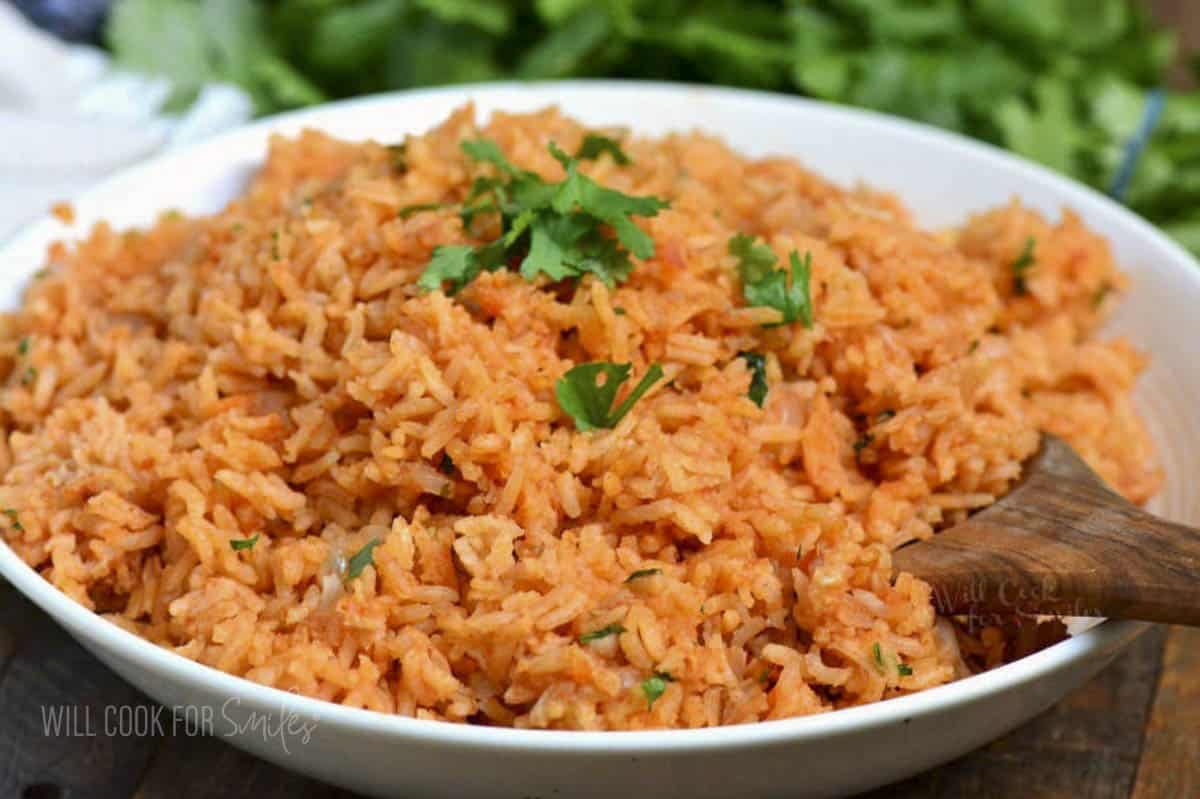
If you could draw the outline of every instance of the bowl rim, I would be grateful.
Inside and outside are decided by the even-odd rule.
[[[489,727],[414,718],[346,706],[259,684],[198,662],[157,645],[101,617],[61,592],[25,563],[0,538],[0,575],[73,635],[150,674],[259,707],[274,708],[336,728],[350,728],[395,738],[500,751],[613,755],[695,752],[797,742],[905,723],[909,718],[945,711],[989,695],[1019,688],[1091,658],[1099,660],[1122,648],[1150,626],[1142,622],[1107,621],[1038,652],[992,670],[904,696],[822,714],[698,729],[661,729],[630,731],[572,731]],[[114,195],[199,154],[237,148],[240,142],[262,139],[272,131],[295,131],[299,125],[321,126],[327,117],[373,107],[390,108],[418,99],[479,100],[493,94],[520,92],[544,96],[546,106],[557,103],[555,92],[625,94],[643,103],[649,95],[699,94],[717,101],[759,106],[795,105],[810,113],[922,139],[1016,173],[1023,183],[1044,185],[1067,197],[1062,204],[1098,204],[1141,237],[1154,239],[1200,283],[1200,268],[1183,248],[1139,216],[1091,188],[984,142],[900,117],[774,92],[661,81],[585,79],[557,81],[475,83],[368,95],[267,117],[121,170],[72,199],[77,202]],[[61,223],[45,213],[0,243],[0,257],[39,240],[64,235]]]

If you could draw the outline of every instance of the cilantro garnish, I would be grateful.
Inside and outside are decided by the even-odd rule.
[[[38,375],[38,370],[34,367],[28,367],[22,375],[20,381],[22,385],[29,386],[36,382]]]
[[[359,577],[365,568],[369,565],[373,565],[373,550],[382,543],[380,539],[376,538],[370,541],[365,545],[349,559],[347,569],[346,580],[350,580]]]
[[[586,644],[613,635],[618,635],[627,631],[620,623],[614,623],[579,636],[579,643]]]
[[[874,442],[874,435],[870,433],[866,433],[854,442],[853,449],[856,455],[860,454],[864,450]]]
[[[0,510],[4,515],[8,516],[13,530],[17,532],[23,532],[24,528],[19,519],[19,512],[15,509],[8,508]]]
[[[234,551],[247,550],[252,549],[259,539],[260,535],[256,533],[254,536],[246,539],[231,539],[229,542],[231,547]]]
[[[634,404],[664,375],[660,364],[652,364],[641,380],[614,410],[613,405],[620,387],[629,379],[633,364],[616,364],[609,362],[593,362],[579,365],[571,369],[556,382],[555,393],[559,406],[574,419],[577,430],[584,432],[596,429],[610,429],[616,426],[628,413]],[[602,386],[597,383],[601,374],[605,378]]]
[[[665,692],[668,682],[675,682],[674,678],[668,672],[654,672],[652,676],[648,678],[641,683],[641,688],[648,702],[648,707],[652,708],[655,701]]]
[[[408,145],[407,139],[403,142],[385,146],[390,156],[391,165],[396,171],[401,173],[406,172],[408,167],[407,160],[407,149]]]
[[[627,584],[641,578],[662,574],[662,568],[648,568],[635,571],[628,576],[623,582]]]
[[[601,134],[589,133],[585,137],[574,157],[580,160],[592,160],[597,159],[604,153],[610,154],[616,163],[623,166],[631,163],[630,159],[624,152],[617,141]]]
[[[548,149],[567,171],[564,181],[549,184],[539,176],[512,164],[495,142],[483,139],[462,142],[461,148],[471,158],[495,166],[500,176],[476,178],[460,213],[465,227],[470,227],[477,215],[499,213],[503,236],[487,245],[451,245],[437,248],[417,284],[428,292],[449,284],[450,293],[459,290],[483,271],[493,271],[515,262],[522,276],[531,281],[543,274],[554,281],[594,274],[610,287],[627,278],[633,267],[630,255],[645,259],[654,256],[654,241],[633,222],[632,216],[654,216],[668,204],[655,197],[633,197],[599,185],[578,171],[578,161],[551,143]],[[615,239],[604,232],[607,225],[616,235]]]
[[[398,210],[397,217],[403,220],[419,213],[447,208],[452,204],[444,203],[422,203],[405,206]]]
[[[30,337],[26,336],[21,338],[17,347],[17,351],[20,356],[24,356],[28,354],[30,347]]]
[[[454,475],[456,468],[451,456],[447,453],[444,453],[438,467],[439,471],[446,475],[450,476]]]
[[[872,663],[878,672],[886,677],[893,668],[900,677],[910,676],[914,673],[912,667],[899,661],[897,658],[883,653],[880,643],[876,642],[871,649],[871,657]]]
[[[1025,296],[1028,292],[1026,277],[1027,273],[1034,264],[1035,260],[1036,239],[1030,235],[1026,240],[1022,251],[1010,266],[1013,276],[1013,291],[1018,296]]]
[[[738,353],[738,357],[746,361],[747,367],[752,372],[752,376],[748,392],[749,398],[761,408],[768,392],[768,385],[766,377],[766,358],[762,354],[748,351]]]
[[[776,270],[777,257],[767,245],[755,244],[752,236],[737,234],[728,241],[728,252],[739,259],[739,271],[743,286],[743,296],[750,305],[774,308],[782,314],[781,321],[770,326],[788,324],[798,319],[808,328],[813,327],[814,317],[810,290],[811,268],[811,254],[806,252],[802,260],[794,250],[789,255],[790,270]]]
[[[1092,296],[1091,303],[1093,309],[1099,309],[1113,289],[1112,285],[1106,282],[1099,287]]]

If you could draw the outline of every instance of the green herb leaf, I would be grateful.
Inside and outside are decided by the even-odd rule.
[[[877,642],[872,645],[871,654],[872,662],[881,674],[886,674],[886,664],[884,660],[880,643]]]
[[[738,357],[746,361],[747,367],[752,372],[752,376],[747,396],[759,407],[763,407],[768,390],[768,386],[766,374],[766,359],[763,354],[752,352],[739,352]]]
[[[38,375],[38,370],[34,367],[28,367],[24,372],[20,380],[22,385],[29,386],[36,382]]]
[[[19,518],[19,513],[16,509],[6,508],[1,511],[4,515],[8,516],[10,521],[10,525],[13,530],[17,532],[23,532],[24,529]]]
[[[1098,310],[1103,304],[1114,288],[1111,284],[1106,282],[1099,287],[1092,296],[1091,303],[1093,310]]]
[[[627,631],[620,623],[613,623],[599,629],[583,634],[579,638],[579,643],[586,644],[613,635],[618,635]]]
[[[913,673],[913,669],[909,665],[902,663],[897,663],[897,669],[899,676],[905,677],[906,676],[911,676]]]
[[[646,577],[662,574],[662,568],[648,568],[635,571],[628,576],[624,581],[624,584],[629,584],[636,580]]]
[[[456,470],[455,464],[448,453],[444,453],[438,467],[440,472],[446,475],[451,476],[455,474]]]
[[[17,349],[18,355],[23,357],[28,354],[30,347],[30,338],[27,336],[21,338],[18,344]]]
[[[421,212],[439,210],[451,207],[453,205],[446,203],[425,203],[411,205],[400,208],[397,215],[401,219],[406,219]]]
[[[814,317],[810,290],[811,270],[811,254],[807,252],[802,260],[794,250],[789,255],[790,271],[774,269],[777,259],[768,246],[755,244],[752,237],[739,233],[728,242],[728,251],[739,259],[739,271],[743,286],[743,296],[750,305],[770,307],[779,311],[782,317],[778,324],[790,324],[798,319],[808,328],[813,327]]]
[[[469,245],[443,245],[434,249],[431,260],[417,281],[418,287],[426,291],[432,291],[446,289],[448,294],[455,294],[487,268],[491,272],[503,264],[503,248],[492,245],[477,248]]]
[[[260,538],[260,534],[256,534],[248,539],[230,539],[229,544],[234,551],[247,550],[252,549]]]
[[[630,159],[624,152],[617,141],[601,134],[589,133],[585,137],[575,155],[576,160],[591,160],[598,159],[603,153],[608,153],[618,165],[627,165],[631,163]]]
[[[551,143],[549,149],[568,173],[561,183],[547,183],[537,175],[513,165],[494,141],[479,139],[462,142],[461,147],[469,157],[496,167],[500,176],[476,178],[460,213],[465,227],[469,228],[480,213],[499,213],[504,235],[493,243],[479,247],[456,245],[454,250],[439,248],[417,284],[430,291],[449,281],[453,293],[486,269],[497,269],[516,259],[522,276],[532,281],[542,274],[554,281],[594,274],[611,288],[628,277],[633,265],[628,253],[647,259],[654,254],[653,240],[632,222],[633,215],[652,216],[667,205],[655,197],[632,197],[603,187],[577,171],[578,162]],[[606,224],[617,234],[615,240],[602,230]]]
[[[636,386],[617,407],[612,409],[620,387],[629,379],[633,364],[616,364],[609,362],[593,362],[579,365],[573,368],[557,381],[555,391],[559,407],[574,419],[577,430],[583,432],[599,429],[610,429],[616,426],[628,413],[632,407],[664,374],[660,364],[653,364]],[[597,385],[602,375],[604,379],[603,385]]]
[[[346,580],[357,579],[368,565],[374,565],[373,554],[374,549],[382,543],[380,539],[376,538],[370,541],[365,545],[349,559],[346,574]]]
[[[854,443],[853,448],[856,455],[860,454],[864,450],[874,442],[874,435],[870,433],[865,433]]]
[[[1035,261],[1035,255],[1036,239],[1031,236],[1026,239],[1023,250],[1010,266],[1013,276],[1013,291],[1018,296],[1025,296],[1028,292],[1026,281],[1027,272],[1033,267]]]
[[[652,707],[654,703],[665,691],[668,683],[675,680],[669,673],[663,672],[654,672],[652,676],[643,681],[641,685],[642,690],[648,702],[648,707]]]

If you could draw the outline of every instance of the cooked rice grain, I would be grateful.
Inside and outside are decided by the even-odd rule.
[[[896,199],[865,189],[842,190],[783,157],[748,161],[700,133],[626,142],[634,164],[588,163],[584,170],[616,190],[667,197],[673,208],[638,224],[654,238],[657,253],[614,290],[590,278],[557,291],[505,271],[481,276],[455,299],[414,286],[435,245],[469,241],[453,208],[399,217],[403,205],[461,200],[478,170],[458,149],[465,136],[493,138],[517,164],[557,179],[547,141],[573,151],[586,131],[555,111],[497,116],[480,128],[468,107],[407,147],[407,172],[397,173],[385,146],[342,142],[315,132],[273,141],[268,159],[245,193],[211,218],[165,215],[151,229],[121,233],[99,224],[83,242],[50,248],[48,275],[30,284],[21,309],[0,319],[4,439],[0,505],[14,511],[3,537],[25,560],[75,600],[168,649],[248,679],[340,703],[425,718],[526,727],[605,729],[712,726],[821,712],[932,687],[1042,644],[1036,632],[992,628],[971,635],[934,616],[928,586],[904,574],[891,583],[890,551],[1004,495],[1044,430],[1064,436],[1118,491],[1139,502],[1156,492],[1162,477],[1129,393],[1146,360],[1129,343],[1091,337],[1113,302],[1094,298],[1126,287],[1104,241],[1068,212],[1055,223],[1013,202],[944,235],[919,230]],[[790,249],[812,252],[816,326],[761,327],[775,312],[744,306],[727,240],[738,231],[760,236],[783,257]],[[590,360],[663,364],[668,376],[613,430],[579,434],[554,401],[554,382],[573,365]],[[766,353],[769,394],[761,411],[746,395],[751,375],[740,351]],[[1010,267],[1032,236],[1037,259],[1019,293]],[[348,559],[376,539],[372,566],[344,581]],[[672,677],[652,704],[640,685],[656,671]],[[585,644],[578,637],[611,625],[620,630]],[[233,550],[229,541],[258,537],[252,549]]]

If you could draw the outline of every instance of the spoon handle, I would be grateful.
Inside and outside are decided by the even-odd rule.
[[[933,585],[935,608],[944,615],[969,613],[1040,614],[1117,618],[1200,626],[1200,531],[1153,516],[1110,491],[1065,442],[1047,435],[1038,454],[1028,464],[1024,480],[1002,500],[932,539],[902,548],[893,553],[894,568],[915,574]]]

